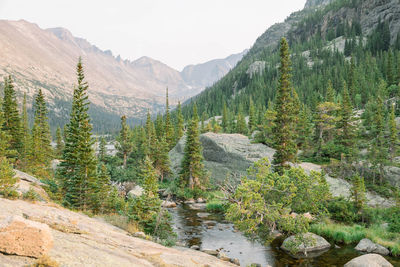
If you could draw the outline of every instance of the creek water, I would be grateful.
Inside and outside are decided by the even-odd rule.
[[[201,249],[222,250],[228,257],[239,259],[241,266],[248,266],[253,263],[263,266],[269,266],[283,267],[290,266],[313,267],[327,267],[342,266],[352,259],[363,254],[354,250],[353,246],[342,246],[339,248],[332,248],[317,257],[305,259],[295,259],[283,251],[279,248],[281,241],[277,240],[269,245],[263,245],[261,242],[247,239],[242,233],[235,231],[233,225],[225,220],[223,214],[219,213],[213,213],[205,211],[205,204],[182,204],[175,208],[169,210],[172,216],[174,225],[174,229],[178,236],[179,242],[184,244],[189,247],[196,245]],[[400,258],[386,257],[394,266],[400,266]]]

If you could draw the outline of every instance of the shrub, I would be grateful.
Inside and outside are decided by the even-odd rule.
[[[347,200],[342,197],[340,197],[332,200],[328,202],[328,211],[330,214],[331,218],[339,222],[350,223],[357,221],[358,221],[359,216],[357,214],[357,209],[352,202],[351,202]]]
[[[54,260],[49,257],[50,256],[44,255],[33,263],[30,267],[59,267],[59,264]]]
[[[133,234],[139,231],[140,231],[139,228],[138,224],[134,221],[129,219],[127,216],[115,214],[111,214],[107,215],[102,215],[101,217],[107,222],[113,225],[126,231],[131,234]]]
[[[40,199],[39,195],[37,194],[33,188],[34,187],[30,187],[28,191],[24,193],[23,192],[22,198],[25,200],[32,201],[36,201]]]

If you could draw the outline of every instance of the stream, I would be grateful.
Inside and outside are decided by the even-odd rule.
[[[224,214],[208,212],[205,209],[205,204],[199,204],[182,204],[175,208],[169,209],[173,219],[174,229],[178,236],[178,241],[188,247],[196,245],[201,249],[220,250],[226,254],[229,258],[237,258],[240,262],[241,266],[248,266],[253,263],[263,267],[268,265],[277,267],[296,266],[309,267],[342,266],[352,259],[363,254],[356,251],[352,245],[335,248],[334,247],[317,257],[306,259],[295,259],[280,249],[279,248],[281,241],[275,241],[269,245],[264,245],[257,241],[250,240],[241,233],[235,230],[232,224],[224,220]],[[400,258],[386,257],[394,266],[400,266]]]

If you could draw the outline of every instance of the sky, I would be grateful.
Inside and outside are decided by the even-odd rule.
[[[0,19],[18,20],[23,19],[37,24],[42,28],[63,27],[71,31],[74,36],[83,38],[103,50],[111,50],[115,56],[119,55],[124,59],[134,60],[144,55],[158,60],[180,71],[186,65],[199,63],[218,58],[223,58],[231,54],[240,52],[251,47],[255,41],[269,26],[282,21],[293,12],[302,9],[307,0],[156,0],[26,0],[0,0]]]

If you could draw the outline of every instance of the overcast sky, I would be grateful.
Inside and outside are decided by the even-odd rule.
[[[178,70],[189,64],[195,64],[218,58],[223,58],[233,53],[237,53],[251,46],[257,38],[272,24],[283,21],[290,13],[302,9],[307,0],[166,0],[36,0],[0,0],[0,18],[16,20],[21,19],[36,23],[42,28],[57,27],[64,27],[71,31],[74,36],[85,38],[93,44],[104,50],[110,49],[114,55],[120,55],[124,59],[134,60],[142,56],[148,56],[161,61]]]

